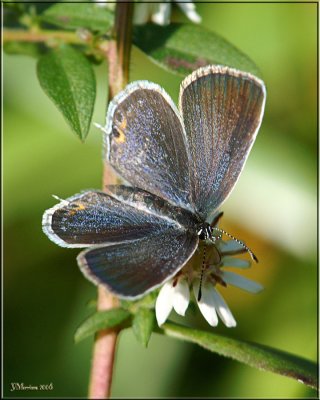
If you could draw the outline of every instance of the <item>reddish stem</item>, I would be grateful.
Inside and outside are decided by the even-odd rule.
[[[105,55],[107,59],[109,75],[109,101],[121,90],[123,89],[128,82],[131,41],[132,20],[133,12],[133,3],[125,3],[118,1],[116,10],[115,31],[116,41],[110,41],[105,50]],[[89,390],[89,398],[94,399],[102,399],[110,397],[113,370],[117,337],[117,332],[113,330],[104,330],[97,333],[94,345],[90,383]],[[118,300],[100,286],[98,289],[98,310],[105,310],[113,308],[118,305]],[[105,163],[103,181],[103,188],[109,184],[116,183],[116,178],[110,166]]]

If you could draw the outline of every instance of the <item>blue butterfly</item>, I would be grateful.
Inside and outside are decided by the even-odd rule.
[[[159,85],[146,81],[133,82],[111,102],[108,109],[104,131],[105,158],[126,184],[106,186],[106,191],[86,191],[66,199],[45,212],[43,218],[43,230],[52,241],[63,247],[85,247],[77,259],[81,270],[86,277],[96,284],[101,284],[121,298],[136,299],[155,289],[178,273],[194,254],[201,240],[215,240],[216,231],[217,211],[230,193],[239,177],[255,139],[263,117],[266,94],[264,83],[253,75],[223,66],[208,66],[197,70],[185,78],[181,85],[178,110],[168,94]],[[244,245],[253,257],[252,252]]]

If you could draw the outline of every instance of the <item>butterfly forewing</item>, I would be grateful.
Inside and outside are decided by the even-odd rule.
[[[189,197],[191,192],[189,176],[189,161],[186,143],[186,139],[180,117],[175,106],[170,98],[160,86],[144,81],[139,81],[128,86],[126,90],[114,99],[108,110],[105,142],[106,152],[106,158],[120,175],[133,186],[141,188],[175,204],[190,209]]]
[[[262,81],[249,74],[225,67],[211,66],[197,70],[182,82],[180,94],[180,110],[182,114],[191,160],[190,168],[191,174],[192,200],[194,207],[203,219],[207,219],[224,201],[234,186],[241,172],[255,138],[261,122],[265,103],[265,88]]]
[[[64,200],[52,208],[46,211],[43,218],[43,226],[44,232],[48,235],[51,240],[64,247],[85,247],[100,244],[106,244],[115,243],[138,239],[157,232],[162,231],[169,227],[177,226],[176,222],[168,218],[164,219],[159,216],[143,210],[139,207],[121,202],[107,194],[102,192],[88,191]]]

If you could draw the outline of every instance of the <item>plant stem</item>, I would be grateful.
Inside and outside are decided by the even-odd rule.
[[[92,35],[83,33],[81,31],[75,32],[71,32],[55,30],[45,30],[39,29],[35,30],[9,29],[3,29],[3,44],[11,42],[20,42],[43,43],[50,47],[54,47],[62,43],[87,46],[89,49],[93,49],[105,55],[108,49],[109,40],[104,38],[96,41],[92,41]]]
[[[107,59],[109,75],[109,92],[108,97],[110,101],[119,91],[123,89],[128,82],[129,72],[129,64],[131,45],[132,22],[133,10],[133,3],[126,3],[118,1],[116,9],[116,15],[114,32],[116,39],[109,42],[105,52],[105,55]],[[117,332],[110,330],[102,330],[96,336],[93,352],[92,366],[89,389],[89,398],[94,399],[109,398],[111,390],[112,377],[117,336]],[[102,287],[98,287],[98,310],[106,310],[115,307],[119,301],[115,298]],[[108,164],[104,165],[103,188],[107,185],[116,182],[116,178]]]
[[[123,2],[118,0],[116,11],[114,32],[116,37],[116,42],[112,40],[109,55],[109,101],[128,84],[129,76],[129,65],[131,48],[132,28],[133,4]]]
[[[102,399],[110,397],[115,351],[117,336],[117,332],[110,330],[105,330],[97,332],[94,344],[89,391],[88,395],[90,399]],[[118,303],[116,299],[101,286],[98,289],[97,310],[106,310],[115,307]]]
[[[28,30],[16,29],[18,30],[10,29],[3,29],[3,42],[4,44],[11,41],[34,42],[46,42],[52,40],[60,40],[66,43],[77,44],[85,43],[77,33],[73,32],[62,31],[50,30],[35,30],[37,31]]]

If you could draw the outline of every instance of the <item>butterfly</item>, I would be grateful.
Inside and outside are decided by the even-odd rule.
[[[265,85],[261,80],[251,74],[223,66],[210,65],[198,69],[184,79],[180,86],[179,110],[162,87],[149,81],[137,81],[130,84],[112,100],[108,108],[104,133],[104,158],[121,177],[124,184],[106,186],[105,192],[92,190],[82,192],[60,202],[45,212],[43,218],[43,230],[50,239],[60,246],[74,248],[86,248],[77,257],[78,264],[84,275],[95,284],[102,285],[119,297],[127,299],[136,299],[159,287],[177,274],[194,254],[201,241],[210,239],[214,242],[218,210],[231,192],[239,177],[254,142],[263,117],[266,95]]]

